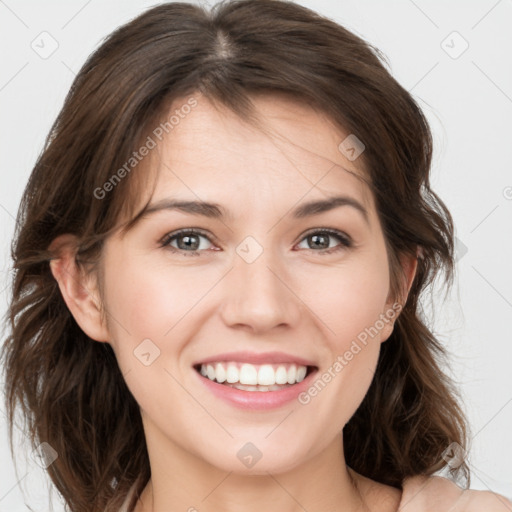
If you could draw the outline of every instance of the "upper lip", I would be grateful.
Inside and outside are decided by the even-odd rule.
[[[286,363],[293,363],[305,366],[315,366],[314,362],[311,361],[304,358],[282,352],[267,352],[259,353],[244,351],[246,352],[239,351],[237,352],[233,352],[217,354],[200,360],[193,363],[193,366],[215,362],[228,361],[255,364],[263,364],[267,363],[271,364]]]

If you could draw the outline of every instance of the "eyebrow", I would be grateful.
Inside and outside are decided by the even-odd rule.
[[[234,218],[234,216],[217,203],[198,201],[181,200],[166,198],[149,205],[142,214],[144,216],[164,210],[175,210],[194,215],[198,215],[213,219]],[[300,205],[291,212],[292,217],[299,219],[317,215],[344,206],[349,206],[355,209],[364,217],[365,221],[369,224],[369,216],[365,207],[358,201],[354,198],[347,196],[335,196],[326,199],[318,200],[314,200]]]

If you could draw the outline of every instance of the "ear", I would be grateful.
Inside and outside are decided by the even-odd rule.
[[[109,341],[109,333],[101,317],[100,298],[97,285],[97,278],[94,272],[87,273],[75,260],[77,245],[77,239],[74,235],[65,234],[54,239],[48,248],[55,256],[50,261],[50,269],[59,286],[63,298],[68,308],[76,321],[85,334],[94,340],[104,342]]]
[[[419,246],[415,255],[402,253],[399,257],[403,280],[401,284],[401,292],[399,298],[388,296],[388,300],[386,303],[386,311],[383,312],[383,319],[384,327],[381,331],[381,342],[387,341],[393,330],[394,324],[407,300],[408,295],[416,274],[418,259],[422,254],[421,249]]]

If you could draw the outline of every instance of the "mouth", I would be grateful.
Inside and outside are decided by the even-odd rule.
[[[220,385],[248,392],[276,392],[296,386],[318,370],[317,366],[292,363],[272,363],[254,364],[236,361],[211,361],[207,363],[198,363],[193,366],[194,370],[203,378]]]

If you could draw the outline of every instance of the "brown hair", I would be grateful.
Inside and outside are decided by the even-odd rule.
[[[323,111],[344,131],[354,134],[366,145],[360,160],[368,176],[388,248],[393,290],[398,293],[400,254],[421,254],[410,293],[389,340],[382,345],[376,373],[367,395],[344,429],[346,463],[354,470],[378,482],[399,487],[405,477],[420,474],[430,475],[447,466],[441,454],[453,442],[467,448],[467,425],[453,384],[441,369],[448,353],[421,319],[420,296],[443,271],[446,285],[453,280],[453,223],[446,207],[430,188],[429,177],[432,153],[432,136],[425,117],[411,95],[388,73],[381,52],[338,24],[294,3],[277,0],[238,0],[216,4],[210,12],[186,3],[169,3],[152,8],[112,33],[85,63],[75,79],[32,172],[20,206],[12,252],[15,272],[9,311],[9,333],[2,350],[11,445],[15,407],[20,406],[33,447],[46,441],[59,455],[46,470],[72,512],[117,511],[131,486],[136,482],[136,496],[144,489],[151,472],[138,405],[128,389],[110,344],[91,341],[78,326],[65,303],[49,267],[51,240],[68,232],[78,237],[77,261],[82,264],[98,261],[104,239],[134,204],[135,182],[145,174],[142,168],[128,173],[100,199],[97,192],[131,157],[162,117],[172,100],[197,93],[234,111],[250,123],[255,118],[250,97],[259,93],[283,93]],[[469,484],[469,469],[465,462],[450,471],[453,477],[463,474]]]

